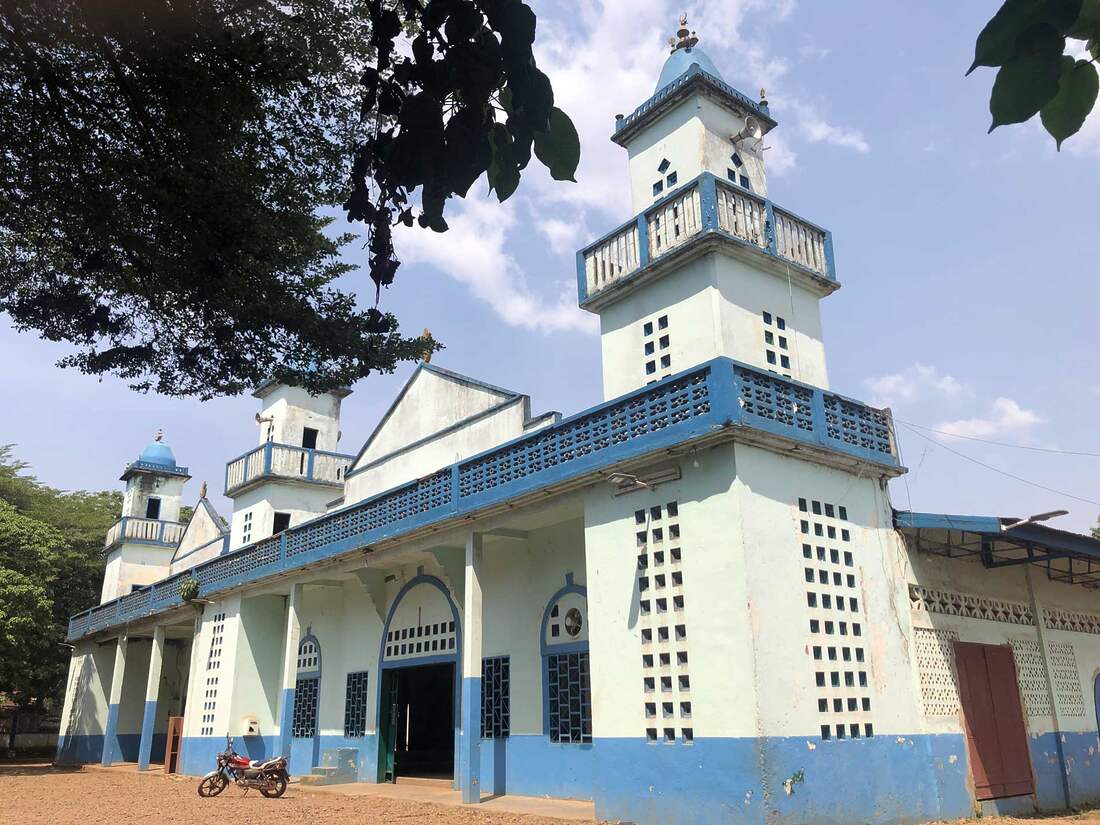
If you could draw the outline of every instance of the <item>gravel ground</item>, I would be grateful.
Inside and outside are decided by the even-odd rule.
[[[216,799],[201,799],[196,794],[197,780],[187,777],[140,776],[134,773],[53,769],[45,764],[0,763],[0,825],[102,825],[134,822],[161,825],[193,825],[204,822],[308,823],[312,825],[381,825],[398,821],[429,822],[433,825],[562,825],[562,820],[368,796],[343,796],[335,794],[313,794],[293,784],[281,800],[268,800],[251,791],[246,795],[231,787]],[[986,817],[980,820],[958,821],[953,825],[1077,825],[1100,825],[1100,809],[1080,813],[1026,818]]]
[[[0,763],[0,825],[118,825],[122,823],[154,823],[158,825],[194,825],[198,823],[308,823],[312,825],[381,825],[398,821],[425,822],[434,825],[562,825],[563,820],[532,816],[501,813],[370,796],[344,796],[333,794],[312,794],[292,784],[283,798],[269,801],[253,791],[246,795],[232,787],[214,799],[203,799],[197,796],[197,779],[186,777],[140,776],[134,773],[51,769],[48,765]]]

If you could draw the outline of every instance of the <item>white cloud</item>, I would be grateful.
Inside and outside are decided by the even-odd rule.
[[[931,396],[941,399],[953,399],[967,396],[971,394],[970,388],[950,375],[940,372],[938,368],[919,363],[915,363],[899,372],[866,379],[865,384],[872,393],[872,403],[881,406],[893,406],[903,403],[910,403]]]
[[[992,402],[989,416],[943,422],[935,428],[947,434],[975,438],[988,438],[996,436],[1016,434],[1026,434],[1031,428],[1042,420],[1035,412],[1021,407],[1015,400],[1003,397],[999,397]]]
[[[807,103],[796,98],[792,98],[780,104],[780,110],[789,109],[795,116],[795,123],[800,135],[810,143],[825,143],[854,150],[859,153],[864,154],[870,151],[870,146],[862,132],[857,129],[835,125],[826,121],[814,105]]]
[[[552,251],[558,254],[571,254],[581,245],[584,227],[582,222],[571,222],[555,218],[547,218],[540,220],[536,220],[536,226],[549,242]]]
[[[570,331],[595,331],[597,323],[596,317],[581,310],[576,305],[575,280],[555,281],[552,297],[532,288],[520,266],[506,248],[509,231],[517,225],[512,203],[498,204],[493,195],[481,196],[473,194],[484,182],[478,182],[463,202],[450,207],[447,212],[448,232],[438,234],[416,227],[395,232],[395,244],[399,258],[406,263],[420,263],[432,265],[468,287],[476,297],[488,303],[507,325],[545,332]]]

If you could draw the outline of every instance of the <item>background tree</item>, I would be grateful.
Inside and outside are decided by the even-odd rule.
[[[991,131],[1000,125],[1023,122],[1039,114],[1043,125],[1054,139],[1059,150],[1064,141],[1079,131],[1095,104],[1100,84],[1095,63],[1100,56],[1100,0],[1005,0],[998,12],[985,26],[977,39],[974,60],[967,74],[979,66],[998,67],[990,99]],[[1078,59],[1065,53],[1068,40],[1083,41],[1089,59]]]
[[[68,617],[98,602],[104,567],[103,536],[118,517],[123,499],[120,493],[61,492],[43,485],[26,472],[27,465],[15,459],[10,446],[0,446],[0,692],[21,708],[42,710],[61,702],[69,658],[68,652],[57,644],[65,632]]]
[[[572,179],[579,157],[578,137],[534,59],[535,15],[518,0],[0,0],[0,306],[19,327],[77,348],[60,363],[94,374],[114,373],[138,388],[174,395],[237,393],[270,376],[321,392],[421,356],[439,346],[429,339],[402,337],[395,319],[377,308],[378,290],[393,283],[398,267],[390,230],[398,222],[445,231],[445,201],[465,194],[483,172],[501,201],[514,191],[533,151],[557,179]],[[336,281],[353,269],[339,255],[352,238],[331,225],[337,206],[365,226],[376,305],[364,309]],[[409,55],[397,56],[404,39]]]

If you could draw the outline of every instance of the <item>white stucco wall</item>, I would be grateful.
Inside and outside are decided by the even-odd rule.
[[[326,512],[330,501],[339,496],[339,491],[331,486],[270,480],[234,497],[234,511],[231,518],[230,549],[235,549],[271,536],[273,531],[274,512],[285,512],[290,514],[290,526],[294,526]],[[245,530],[245,515],[251,512],[251,527],[248,542],[244,542]]]
[[[235,594],[214,603],[204,605],[200,629],[193,648],[188,679],[188,695],[184,726],[184,737],[214,736],[223,737],[234,730],[234,720],[231,712],[238,656],[241,595]],[[215,647],[221,652],[211,659],[212,642],[215,638],[219,640]],[[213,721],[204,722],[203,715],[213,713]],[[213,703],[213,709],[204,709],[206,703]],[[216,678],[216,684],[209,681]]]
[[[113,675],[115,648],[113,644],[102,645],[91,639],[76,644],[71,660],[60,726],[61,736],[102,735],[106,728],[110,687]]]
[[[334,395],[325,393],[314,396],[304,389],[282,385],[277,385],[267,391],[261,401],[261,417],[271,417],[273,421],[260,423],[258,427],[258,443],[262,444],[268,440],[301,447],[304,427],[318,429],[317,449],[334,452],[338,451],[340,431],[340,419],[341,399]]]
[[[600,311],[604,398],[609,400],[667,375],[679,372],[721,355],[825,388],[828,384],[818,298],[802,288],[723,252],[711,252],[695,259],[674,272],[631,293]],[[776,336],[784,335],[789,343],[787,351],[773,345],[772,351],[790,354],[791,370],[767,363],[763,315],[766,311],[785,320],[786,330],[768,327]],[[658,358],[656,373],[647,373],[645,363]],[[658,342],[653,355],[646,355],[645,342]],[[666,353],[671,357],[669,367],[661,368],[659,358]],[[656,324],[661,317],[668,317],[668,328],[660,331]],[[645,336],[645,323],[654,322],[654,334]],[[668,335],[669,348],[660,349],[660,337]]]
[[[101,601],[107,601],[130,593],[134,585],[144,585],[153,583],[168,576],[174,548],[170,547],[129,543],[125,543],[116,546],[108,553],[101,596]]]
[[[137,518],[145,518],[147,503],[150,498],[157,498],[161,500],[159,519],[165,521],[179,521],[182,492],[187,479],[177,476],[158,476],[143,472],[136,472],[127,481],[124,497],[122,515]]]
[[[173,555],[170,574],[176,573],[219,555],[223,549],[222,534],[223,526],[217,522],[204,504],[200,500]]]

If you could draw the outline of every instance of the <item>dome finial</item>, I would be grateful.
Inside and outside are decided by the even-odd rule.
[[[156,442],[161,442],[164,437],[163,428],[158,428],[155,435],[154,440]]]
[[[672,52],[682,49],[689,49],[694,47],[698,42],[698,38],[693,31],[689,30],[687,26],[687,12],[681,14],[680,19],[680,24],[676,34],[676,38],[670,38],[669,43]]]
[[[199,495],[200,499],[203,499],[207,497],[207,482],[204,480],[201,485]]]
[[[420,338],[426,344],[431,341],[431,334],[429,328],[425,327]],[[427,350],[422,358],[423,363],[428,364],[431,362],[432,354],[431,350]]]

